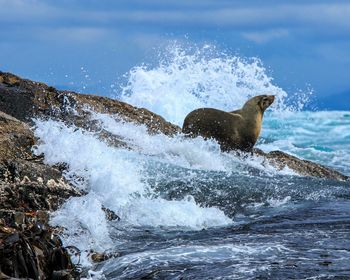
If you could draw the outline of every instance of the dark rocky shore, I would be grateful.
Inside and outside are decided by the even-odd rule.
[[[72,196],[80,196],[84,194],[72,186],[63,176],[65,165],[51,166],[44,163],[42,156],[37,156],[32,153],[32,147],[38,142],[31,129],[34,117],[46,119],[51,118],[98,133],[99,137],[111,145],[128,147],[121,138],[101,129],[96,121],[90,120],[91,110],[101,113],[106,113],[118,119],[146,125],[150,133],[163,133],[170,136],[180,132],[181,128],[166,121],[162,117],[142,108],[137,108],[125,103],[100,96],[81,94],[69,91],[61,91],[41,83],[23,79],[9,73],[0,72],[0,230],[0,279],[24,278],[29,279],[72,279],[79,278],[79,273],[70,260],[68,248],[63,247],[57,233],[59,229],[52,228],[48,224],[49,213],[55,210],[68,198]],[[301,175],[344,181],[350,178],[327,167],[289,155],[280,151],[265,153],[259,150],[255,150],[256,154],[265,158],[271,164],[280,169],[287,167]],[[104,209],[110,219],[118,218],[110,210]],[[102,255],[94,254],[93,260],[103,259]]]

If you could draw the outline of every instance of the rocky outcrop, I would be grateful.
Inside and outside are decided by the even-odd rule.
[[[31,147],[33,146],[35,141],[34,136],[28,125],[7,114],[0,112],[0,160],[26,159],[32,157]]]
[[[67,197],[82,195],[79,191],[73,188],[63,177],[61,171],[57,168],[44,164],[41,158],[33,155],[31,149],[35,142],[35,138],[28,125],[4,113],[0,112],[0,197],[1,207],[7,209],[27,211],[42,210],[55,210]]]
[[[137,108],[123,102],[100,96],[84,94],[79,94],[69,91],[61,91],[41,83],[35,82],[28,80],[22,79],[12,74],[0,72],[0,111],[8,114],[21,121],[31,124],[33,117],[53,118],[61,120],[67,123],[72,123],[79,127],[94,129],[94,123],[90,121],[88,117],[91,113],[90,109],[99,113],[105,113],[111,115],[116,115],[126,121],[130,121],[139,124],[143,124],[147,126],[150,133],[156,133],[160,132],[168,135],[172,135],[180,131],[180,128],[166,121],[162,117],[143,108]]]
[[[59,169],[44,164],[41,158],[33,155],[31,149],[35,141],[35,137],[27,124],[0,111],[0,279],[7,279],[11,277],[37,279],[70,279],[78,277],[67,251],[60,242],[58,237],[54,235],[54,229],[48,226],[49,211],[57,209],[68,197],[81,195],[81,193],[66,182]]]
[[[47,226],[47,213],[39,211],[30,213],[14,212],[9,211],[7,212],[1,212],[0,235],[0,279],[79,279],[79,273],[71,262],[69,253],[62,245],[59,237],[55,235],[53,229]],[[8,224],[5,227],[4,223]]]
[[[78,277],[69,257],[67,250],[61,244],[58,237],[53,235],[55,229],[47,225],[49,212],[55,210],[69,197],[82,195],[82,193],[69,184],[62,175],[62,171],[67,167],[63,164],[58,166],[51,166],[44,164],[43,158],[32,153],[32,147],[37,142],[30,128],[34,123],[32,118],[55,119],[92,131],[97,131],[100,136],[113,145],[125,145],[122,138],[117,138],[100,128],[97,121],[89,117],[93,112],[104,113],[123,121],[128,121],[146,125],[150,133],[164,133],[171,136],[181,130],[176,126],[167,122],[161,117],[145,109],[137,108],[125,103],[103,97],[91,95],[83,95],[68,91],[60,91],[41,83],[25,80],[9,73],[0,72],[0,279],[12,277],[39,279],[72,279]],[[104,208],[107,219],[119,219],[116,215],[108,209]]]
[[[303,160],[296,157],[288,154],[281,151],[274,151],[266,153],[258,149],[254,149],[254,153],[265,158],[271,165],[275,167],[279,170],[286,168],[286,167],[300,175],[305,176],[309,176],[321,178],[325,178],[340,181],[346,181],[350,179],[350,177],[343,174],[335,170],[313,162],[307,160]]]
[[[168,122],[160,116],[142,108],[137,108],[123,102],[99,96],[78,94],[70,91],[61,91],[41,83],[23,79],[9,73],[0,72],[0,279],[7,279],[11,277],[41,279],[70,279],[78,277],[66,249],[54,234],[56,230],[47,225],[49,212],[55,210],[69,197],[83,194],[68,183],[61,174],[65,168],[64,164],[56,166],[44,165],[43,158],[32,153],[32,146],[37,142],[30,128],[33,124],[33,118],[51,118],[92,131],[96,132],[110,144],[128,147],[122,138],[101,129],[99,122],[89,117],[95,112],[107,114],[119,120],[128,121],[145,125],[150,133],[162,133],[171,136],[182,131],[179,127]],[[256,154],[263,157],[271,164],[280,169],[287,167],[301,175],[318,177],[344,181],[350,178],[331,169],[309,161],[303,160],[279,151],[265,153],[259,150],[255,150]],[[109,219],[119,219],[116,215],[109,210],[104,208],[106,215]],[[97,253],[97,259],[102,259],[106,257]]]

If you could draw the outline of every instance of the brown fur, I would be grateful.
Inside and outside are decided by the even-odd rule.
[[[193,111],[186,116],[183,126],[182,131],[192,137],[203,136],[205,139],[212,138],[218,141],[223,151],[238,150],[251,151],[257,140],[260,133],[263,115],[265,110],[274,102],[274,95],[261,95],[252,98],[247,101],[241,109],[231,112],[227,112],[212,108],[201,108]]]

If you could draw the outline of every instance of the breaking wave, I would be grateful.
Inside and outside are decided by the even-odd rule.
[[[68,167],[65,176],[70,182],[86,192],[85,196],[70,199],[52,215],[51,224],[65,227],[64,244],[73,244],[83,251],[82,266],[90,266],[86,256],[91,248],[96,251],[111,250],[126,240],[122,233],[124,229],[137,232],[138,229],[158,228],[170,230],[193,231],[204,229],[230,226],[239,224],[242,217],[264,218],[268,211],[259,216],[259,209],[265,207],[283,210],[300,201],[317,201],[327,198],[344,196],[344,187],[334,183],[332,190],[315,179],[308,181],[287,169],[277,170],[257,156],[239,157],[232,153],[222,153],[216,141],[205,141],[201,138],[186,139],[180,134],[170,138],[164,135],[149,135],[145,126],[123,122],[114,116],[94,113],[91,117],[106,131],[123,138],[131,149],[109,145],[94,133],[55,121],[36,120],[35,134],[41,141],[34,151],[38,154],[44,154],[46,163],[51,164],[65,163]],[[296,106],[287,105],[288,95],[284,90],[275,85],[258,59],[245,59],[218,53],[208,46],[188,51],[176,45],[169,48],[155,67],[135,66],[127,75],[127,83],[123,85],[118,98],[133,105],[146,108],[161,115],[167,120],[181,126],[186,114],[199,107],[213,107],[225,110],[232,110],[240,107],[250,97],[261,94],[276,94],[276,101],[265,117],[261,138],[257,146],[266,151],[277,149],[338,168],[349,174],[350,150],[348,138],[350,123],[349,115],[341,112],[330,115],[326,113],[297,112],[304,104],[305,94],[295,101]],[[244,256],[245,246],[213,246],[215,254],[226,254],[230,257],[238,252]],[[120,217],[121,222],[110,222],[106,220],[103,206],[113,211]],[[284,250],[283,246],[277,243],[272,246],[273,250]],[[174,252],[181,255],[184,248],[176,247]],[[198,249],[206,251],[204,247],[194,246],[193,255]],[[162,249],[155,255],[159,255],[172,250]],[[132,262],[135,255],[122,258]],[[325,131],[329,137],[319,137]],[[270,250],[268,246],[264,250]]]

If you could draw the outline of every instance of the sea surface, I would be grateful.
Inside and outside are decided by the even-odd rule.
[[[350,279],[350,182],[339,182],[331,180],[303,177],[288,169],[277,170],[262,158],[255,156],[240,157],[233,153],[222,153],[216,141],[205,141],[201,138],[189,139],[180,134],[172,138],[162,135],[148,135],[144,126],[119,121],[111,116],[96,113],[91,116],[106,130],[123,138],[132,150],[110,146],[91,132],[50,120],[36,120],[35,134],[42,140],[35,151],[44,154],[47,164],[65,163],[70,167],[65,175],[73,184],[87,192],[86,196],[69,199],[51,218],[51,224],[67,228],[62,235],[65,246],[76,246],[81,252],[72,258],[81,267],[86,278],[99,279]],[[117,86],[114,98],[148,109],[181,126],[185,115],[198,107],[213,107],[228,111],[240,108],[248,98],[260,94],[276,94],[276,101],[264,116],[262,132],[257,147],[265,151],[280,150],[333,168],[350,176],[350,112],[304,111],[303,106],[308,103],[312,92],[289,93],[276,86],[259,59],[245,59],[220,53],[210,46],[189,50],[172,45],[154,64],[136,66],[127,73],[124,82]],[[89,261],[89,250],[116,255],[96,266]],[[107,221],[101,206],[111,209],[120,217],[120,221]]]

